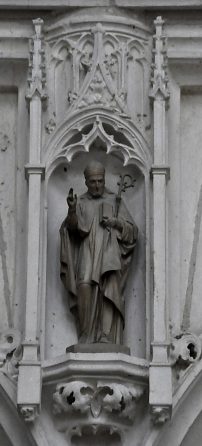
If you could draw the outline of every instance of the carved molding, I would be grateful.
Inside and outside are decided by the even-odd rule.
[[[115,382],[121,382],[122,381],[127,382],[130,378],[130,382],[142,384],[146,388],[148,384],[149,370],[149,364],[146,360],[129,356],[122,353],[105,353],[104,355],[101,353],[97,353],[96,355],[87,353],[69,353],[63,355],[54,360],[45,361],[43,365],[43,382],[46,384],[53,381],[59,384],[73,380],[85,381],[92,378],[99,377],[99,381],[103,382],[104,378],[110,374],[113,374],[113,378]]]
[[[48,9],[56,9],[61,10],[70,8],[75,7],[75,0],[68,0],[68,5],[66,0],[46,0],[45,4],[40,1],[42,0],[9,0],[9,8],[15,9],[19,8]],[[158,7],[162,9],[173,9],[182,10],[188,8],[186,7],[201,9],[201,6],[198,0],[182,0],[178,1],[174,0],[158,0]],[[124,5],[122,0],[114,0],[114,4],[118,7],[124,8],[128,8],[136,10],[136,8],[145,10],[145,8],[150,9],[153,11],[154,7],[154,1],[152,0],[133,0],[124,0]],[[97,0],[85,0],[85,6],[88,7],[97,6],[98,4]],[[8,8],[8,0],[0,0],[0,9],[4,9]],[[83,0],[77,0],[76,7],[83,7],[84,5]],[[111,0],[105,0],[105,7],[111,7]]]
[[[151,174],[152,176],[157,175],[165,175],[166,179],[169,180],[170,180],[170,167],[165,165],[153,165],[151,168]]]
[[[28,179],[30,175],[41,175],[42,180],[44,180],[45,176],[45,166],[40,164],[29,164],[25,165],[25,177],[28,181]]]

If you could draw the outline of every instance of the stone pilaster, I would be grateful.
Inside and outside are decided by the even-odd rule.
[[[152,348],[153,356],[150,368],[150,403],[153,420],[156,424],[165,422],[170,416],[172,404],[172,392],[171,369],[169,361],[168,317],[167,310],[167,298],[168,300],[166,285],[167,276],[166,261],[166,185],[169,172],[169,168],[166,163],[166,107],[169,96],[166,71],[166,60],[165,37],[163,34],[163,26],[164,22],[160,16],[154,22],[156,30],[154,37],[154,56],[152,84],[150,95],[153,101],[154,129],[154,165],[151,170],[153,181],[153,212],[154,224],[153,241],[154,263],[154,293],[153,310],[154,314],[153,323],[153,337]]]
[[[40,18],[33,21],[35,30],[35,34],[31,42],[30,55],[30,76],[28,80],[28,85],[27,98],[29,101],[30,124],[29,163],[25,168],[25,173],[28,184],[28,226],[27,249],[27,276],[25,326],[23,349],[23,354],[19,369],[18,388],[18,394],[17,401],[20,412],[26,421],[33,421],[38,413],[40,408],[41,390],[41,370],[39,346],[38,322],[39,316],[39,285],[40,273],[39,269],[40,241],[40,230],[41,188],[41,182],[44,176],[45,169],[41,162],[41,129],[42,101],[46,98],[43,54],[42,41],[42,30],[43,22]]]

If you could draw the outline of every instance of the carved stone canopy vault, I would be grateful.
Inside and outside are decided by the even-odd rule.
[[[57,166],[63,159],[70,163],[75,154],[83,152],[89,152],[90,148],[97,138],[102,142],[107,154],[114,153],[122,157],[124,166],[130,163],[137,165],[144,175],[149,175],[151,164],[151,156],[146,142],[139,131],[130,122],[126,122],[117,116],[112,117],[108,112],[103,110],[93,109],[74,114],[69,121],[65,121],[51,136],[45,151],[45,160],[47,168],[47,176],[48,178],[53,168]],[[87,133],[81,133],[86,129],[88,129]],[[76,142],[73,141],[76,137]],[[78,142],[78,135],[80,138]]]

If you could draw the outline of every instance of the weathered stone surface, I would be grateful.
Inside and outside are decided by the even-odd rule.
[[[201,142],[202,90],[202,0],[73,0],[0,0],[0,316],[0,435],[2,446],[64,446],[68,445],[125,446],[201,446],[202,370],[201,348],[202,322],[201,290],[202,238],[202,187],[201,182],[202,160]],[[106,344],[79,345],[75,321],[69,310],[69,302],[59,278],[59,228],[66,214],[65,201],[71,185],[78,195],[84,192],[85,182],[80,178],[87,163],[95,158],[106,166],[106,186],[116,193],[119,174],[128,174],[135,178],[135,186],[125,192],[124,200],[139,229],[137,255],[131,265],[124,294],[125,312],[124,346]]]
[[[7,9],[27,8],[34,9],[61,9],[73,7],[91,7],[100,6],[104,7],[115,6],[129,8],[141,8],[158,9],[156,8],[165,9],[171,8],[174,9],[189,9],[194,8],[199,9],[202,7],[201,0],[156,0],[155,2],[152,0],[124,0],[124,5],[121,0],[55,0],[45,0],[41,3],[40,0],[9,0],[9,2],[5,0],[0,0],[0,7]]]

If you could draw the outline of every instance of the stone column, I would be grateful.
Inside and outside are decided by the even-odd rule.
[[[153,337],[152,348],[153,356],[150,368],[150,402],[154,423],[162,423],[170,417],[172,405],[172,391],[171,368],[169,361],[169,339],[168,326],[167,303],[167,292],[166,288],[167,274],[166,261],[167,263],[166,250],[166,184],[169,173],[169,169],[166,163],[166,107],[169,96],[166,72],[166,61],[165,38],[163,35],[163,26],[164,22],[160,16],[155,21],[156,32],[154,36],[154,61],[153,68],[152,89],[150,95],[153,100],[154,128],[154,164],[151,171],[153,179],[153,211],[154,225],[153,240],[154,262],[154,290],[153,313]]]
[[[19,370],[17,404],[26,421],[32,421],[40,410],[41,388],[41,370],[39,346],[39,335],[38,331],[39,321],[39,300],[40,296],[38,295],[39,285],[40,233],[41,188],[41,182],[44,176],[44,166],[40,163],[41,153],[41,129],[42,101],[46,98],[45,89],[45,80],[43,70],[42,28],[43,22],[40,18],[33,21],[35,29],[35,34],[31,43],[30,58],[31,75],[28,81],[28,90],[27,99],[29,100],[30,122],[29,165],[25,165],[25,173],[28,183],[28,229],[27,252],[27,282],[26,297],[25,326],[22,361],[20,363]]]

